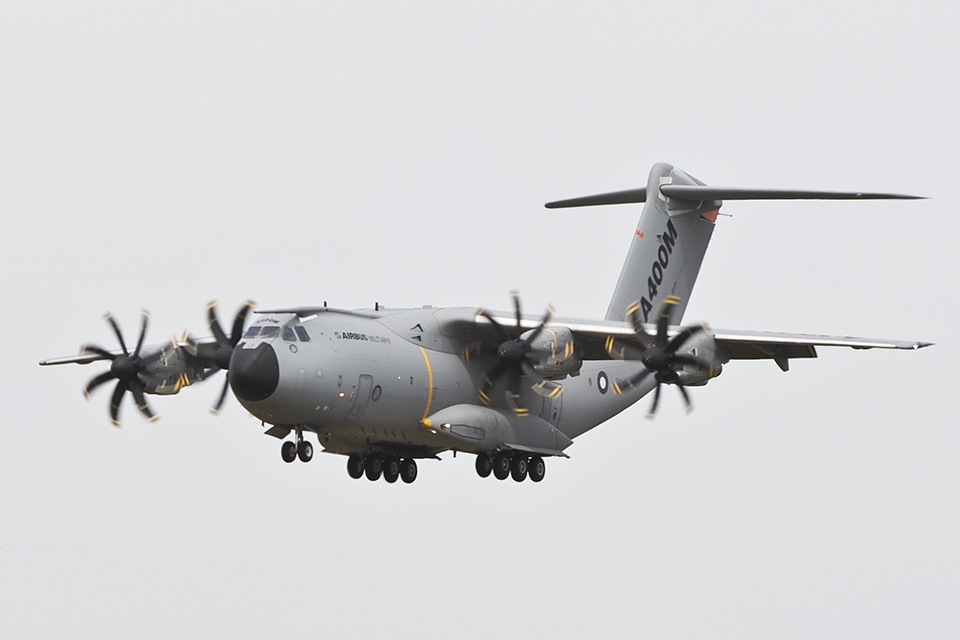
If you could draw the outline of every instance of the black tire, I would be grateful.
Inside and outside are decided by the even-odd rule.
[[[541,456],[535,455],[530,458],[528,465],[528,475],[532,482],[541,482],[545,475],[545,462]]]
[[[418,473],[416,461],[410,458],[406,458],[401,461],[400,466],[400,476],[404,483],[410,484],[416,480]]]
[[[489,477],[493,469],[493,463],[489,455],[482,453],[477,455],[476,463],[475,467],[478,474],[481,478]]]
[[[399,477],[400,473],[400,463],[398,459],[394,457],[387,457],[383,464],[383,477],[386,482],[391,483],[395,483]]]
[[[288,463],[292,463],[297,457],[297,447],[295,443],[291,441],[285,441],[281,447],[281,455],[283,460]]]
[[[383,460],[378,456],[369,456],[365,462],[365,473],[367,478],[371,481],[376,481],[381,477],[383,468]]]
[[[360,479],[364,474],[364,467],[362,458],[356,454],[348,456],[347,465],[347,470],[350,477],[354,479]]]
[[[511,459],[509,453],[501,452],[496,455],[493,460],[493,475],[499,480],[505,480],[510,475],[511,467]]]
[[[511,475],[514,481],[521,482],[525,480],[528,474],[528,459],[522,455],[516,455],[511,462]]]
[[[300,460],[305,463],[311,461],[313,454],[313,447],[311,443],[305,440],[300,442],[299,446],[297,448],[297,454]]]

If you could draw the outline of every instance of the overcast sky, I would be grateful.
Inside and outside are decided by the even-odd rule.
[[[0,637],[192,638],[306,635],[334,637],[609,637],[954,638],[960,634],[960,459],[957,219],[960,8],[952,2],[512,2],[5,3],[0,10],[0,210],[3,216],[3,427],[0,431]],[[249,297],[264,307],[321,304],[341,307],[455,305],[508,309],[511,288],[534,314],[550,301],[563,316],[603,317],[640,211],[637,205],[548,212],[545,201],[640,186],[654,161],[667,161],[715,185],[905,192],[931,198],[912,202],[727,203],[685,317],[721,327],[936,341],[922,352],[820,350],[819,360],[796,361],[786,375],[771,362],[735,362],[705,388],[691,390],[696,411],[686,418],[677,392],[667,389],[655,422],[644,420],[647,400],[578,439],[540,484],[479,480],[470,455],[423,462],[415,485],[350,480],[342,457],[318,454],[310,464],[283,464],[275,441],[233,399],[218,418],[208,414],[221,382],[150,400],[162,420],[149,425],[126,400],[121,431],[108,424],[109,386],[85,403],[80,390],[104,365],[40,368],[41,359],[73,354],[83,341],[115,346],[101,314],[111,310],[133,342],[141,306],[152,311],[151,341],[188,329],[203,334],[205,304],[216,297],[226,317]]]

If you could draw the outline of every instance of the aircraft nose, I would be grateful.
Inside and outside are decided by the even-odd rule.
[[[277,355],[272,346],[266,343],[262,343],[254,349],[235,348],[230,361],[229,378],[232,389],[238,398],[249,401],[258,401],[266,399],[276,390],[279,380],[279,367]]]

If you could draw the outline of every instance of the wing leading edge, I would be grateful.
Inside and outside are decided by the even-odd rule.
[[[816,347],[847,347],[860,350],[881,349],[917,350],[934,344],[927,342],[764,331],[712,329],[707,327],[703,334],[712,338],[722,351],[725,358],[730,360],[767,359],[775,360],[784,369],[786,360],[796,358],[817,358]],[[546,328],[564,327],[571,330],[575,336],[584,360],[603,360],[612,358],[606,345],[611,337],[621,343],[635,343],[636,339],[634,329],[630,324],[613,321],[553,317]],[[540,319],[525,316],[521,322],[522,329],[533,329]],[[515,322],[514,318],[505,314],[491,314],[495,320],[507,323]],[[489,324],[487,318],[478,314],[475,320],[477,324]],[[654,324],[643,325],[649,334],[657,332]],[[680,331],[682,327],[671,327],[668,333],[671,337]],[[636,347],[642,351],[642,345],[636,343]]]

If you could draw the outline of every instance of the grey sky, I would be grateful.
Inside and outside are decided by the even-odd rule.
[[[0,441],[0,637],[260,637],[302,633],[362,637],[578,637],[601,631],[612,637],[956,637],[960,630],[960,482],[957,419],[958,220],[952,202],[957,176],[960,8],[949,2],[661,3],[602,2],[214,3],[35,3],[0,7],[0,210],[7,221],[2,254],[5,426]],[[310,464],[284,465],[274,441],[233,400],[217,419],[208,414],[220,382],[151,401],[162,420],[150,425],[126,403],[121,431],[108,426],[109,390],[84,403],[80,389],[103,366],[39,368],[39,359],[73,353],[82,341],[113,345],[101,313],[110,310],[133,337],[141,306],[151,310],[155,343],[187,328],[203,333],[205,303],[217,297],[226,316],[248,297],[267,307],[329,302],[337,307],[463,305],[509,308],[509,289],[518,289],[532,314],[551,301],[562,315],[602,317],[640,212],[638,206],[548,212],[544,201],[643,185],[650,165],[661,159],[715,185],[906,192],[931,197],[921,202],[727,203],[685,318],[724,327],[927,340],[939,345],[916,353],[820,349],[819,360],[795,362],[788,375],[767,363],[733,363],[706,388],[691,391],[697,411],[685,418],[677,392],[667,388],[656,422],[645,421],[646,401],[581,438],[539,485],[479,480],[469,455],[421,464],[419,481],[410,487],[349,480],[342,457],[318,455]]]

